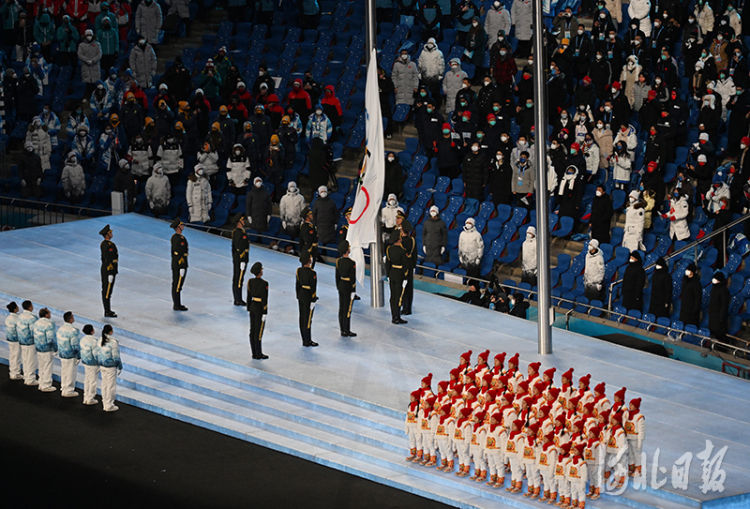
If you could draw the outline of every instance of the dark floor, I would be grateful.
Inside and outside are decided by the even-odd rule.
[[[0,506],[5,507],[129,507],[135,509],[155,507],[268,508],[445,508],[441,504],[313,463],[123,404],[117,413],[105,415],[100,406],[88,407],[81,404],[80,398],[62,399],[58,393],[43,393],[8,378],[7,366],[0,365]]]

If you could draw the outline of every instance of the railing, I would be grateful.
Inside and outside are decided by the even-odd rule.
[[[723,243],[726,249],[726,232],[737,225],[742,223],[750,219],[750,214],[746,214],[700,238],[685,246],[677,250],[665,257],[665,261],[668,261],[683,254],[691,250],[695,250],[694,259],[696,263],[699,257],[698,250],[698,245],[721,234]],[[608,309],[611,313],[614,287],[622,283],[625,278],[620,278],[609,285]],[[646,272],[652,269],[657,264],[655,262],[643,268]]]
[[[693,333],[648,321],[625,314],[599,307],[577,302],[573,300],[555,296],[551,296],[552,304],[558,307],[568,303],[571,307],[563,312],[566,317],[566,329],[572,313],[576,312],[576,308],[585,308],[587,316],[608,319],[616,323],[626,322],[637,322],[640,329],[647,331],[652,329],[664,330],[663,336],[675,343],[681,341],[683,337],[688,336],[698,338],[702,347],[714,350],[718,347],[725,349],[736,357],[743,356],[750,359],[750,341],[735,336],[727,335],[728,338],[737,343],[733,345],[701,334],[697,332]],[[226,228],[205,226],[207,225],[186,223],[188,226],[224,236],[230,236],[232,230]],[[267,234],[251,232],[250,236],[257,237],[293,245],[299,245],[298,241]],[[537,291],[503,283],[493,283],[504,288],[528,295],[537,295]],[[469,277],[443,270],[418,264],[416,269],[427,270],[450,275],[460,278]],[[491,281],[477,277],[470,277],[469,279],[488,285],[493,284]],[[335,248],[319,245],[319,249],[337,252]],[[370,255],[365,252],[365,258],[369,259]]]
[[[0,226],[4,228],[21,228],[51,224],[55,224],[78,220],[85,217],[99,217],[112,214],[106,210],[70,205],[66,205],[4,196],[0,196]]]

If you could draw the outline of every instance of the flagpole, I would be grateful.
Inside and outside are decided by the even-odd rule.
[[[546,61],[543,43],[543,22],[542,1],[535,1],[533,13],[534,17],[534,89],[535,137],[534,141],[536,165],[537,260],[538,312],[538,354],[543,355],[552,354],[551,331],[551,322],[550,315],[553,311],[550,305],[550,290],[548,213],[547,209],[546,146],[547,116],[544,67]]]
[[[382,258],[382,233],[379,206],[378,202],[378,213],[376,217],[376,241],[370,244],[370,287],[371,307],[378,308],[384,306],[384,292]],[[366,45],[366,57],[368,65],[376,46],[376,15],[375,0],[367,0],[367,4],[365,12],[365,20],[367,44]]]

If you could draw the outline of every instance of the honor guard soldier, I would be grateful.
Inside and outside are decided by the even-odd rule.
[[[349,221],[352,210],[352,207],[350,207],[345,210],[344,215],[345,220],[341,227],[338,229],[337,236],[337,246],[341,246],[342,242],[346,240],[349,229]]]
[[[341,337],[356,337],[356,333],[352,332],[350,328],[350,318],[355,295],[356,281],[356,263],[349,256],[350,249],[348,241],[344,240],[339,244],[338,248],[340,256],[336,262],[336,268],[335,272],[336,284],[339,296],[339,312],[338,316],[339,320]]]
[[[100,270],[102,286],[102,298],[105,317],[117,318],[117,314],[111,310],[110,300],[115,282],[116,275],[118,274],[118,253],[116,245],[111,240],[113,234],[109,225],[107,225],[98,232],[105,239],[100,243],[101,257],[101,270]]]
[[[318,299],[316,295],[317,279],[315,271],[311,268],[312,262],[311,254],[303,252],[300,258],[301,265],[303,266],[297,269],[296,278],[296,296],[298,300],[299,308],[299,325],[304,347],[314,347],[319,345],[311,339],[311,324],[315,303]]]
[[[242,290],[245,271],[249,256],[249,240],[244,228],[245,224],[245,217],[240,214],[235,219],[235,227],[232,233],[232,238],[233,286],[234,306],[245,306],[246,302],[242,298]]]
[[[178,219],[174,219],[170,225],[175,231],[171,238],[171,257],[172,279],[172,289],[173,309],[177,311],[188,311],[187,307],[181,304],[181,293],[184,283],[188,266],[188,242],[182,234],[185,225]]]
[[[308,253],[311,257],[311,268],[314,267],[315,261],[319,257],[318,246],[318,239],[317,228],[313,223],[313,215],[312,210],[307,206],[302,212],[303,221],[300,227],[300,242],[299,247],[301,260],[304,253]]]
[[[268,290],[268,283],[262,279],[262,264],[256,261],[251,268],[250,271],[254,278],[248,280],[247,291],[247,310],[249,311],[250,325],[250,342],[253,359],[266,359],[269,357],[263,354],[261,342],[267,314]]]
[[[402,244],[402,239],[399,234],[393,244],[386,249],[386,267],[389,280],[390,294],[390,305],[392,317],[392,323],[397,324],[404,324],[408,322],[400,317],[400,312],[404,290],[407,283],[406,276],[408,269],[408,259]]]
[[[406,274],[406,285],[404,289],[401,307],[401,314],[406,315],[411,315],[412,311],[414,270],[417,263],[416,243],[412,233],[413,229],[408,221],[404,220],[401,223],[400,233],[402,240],[402,245],[406,255],[407,261],[406,265],[407,269]],[[399,216],[403,217],[403,213],[399,212]]]

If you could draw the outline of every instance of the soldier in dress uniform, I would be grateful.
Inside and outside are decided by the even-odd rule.
[[[253,359],[266,359],[269,357],[263,354],[261,342],[267,314],[268,290],[268,283],[262,279],[262,264],[256,261],[251,268],[250,271],[254,278],[248,280],[247,289],[247,310],[249,311],[250,327],[250,342]]]
[[[233,279],[232,283],[233,287],[234,306],[245,306],[246,302],[242,298],[242,290],[245,271],[249,256],[249,240],[244,228],[245,224],[245,218],[243,214],[238,214],[235,220],[235,227],[232,233],[232,250],[233,272]]]
[[[390,292],[390,305],[392,317],[392,323],[397,324],[404,324],[408,322],[400,317],[400,312],[403,295],[407,282],[406,277],[408,270],[408,259],[402,243],[402,238],[399,234],[395,240],[395,243],[389,246],[386,250],[386,268],[389,280]]]
[[[184,226],[180,219],[174,219],[169,226],[176,231],[171,238],[171,258],[172,280],[172,288],[173,310],[178,311],[186,311],[189,309],[181,303],[181,293],[184,283],[188,266],[188,244],[186,239],[182,234]]]
[[[349,221],[352,210],[352,206],[346,209],[344,215],[345,219],[345,223],[339,228],[338,232],[337,241],[337,245],[340,246],[342,242],[346,241],[350,225]],[[361,299],[355,292],[352,300],[357,301]]]
[[[412,235],[413,229],[408,221],[402,219],[399,230],[402,240],[402,245],[407,257],[406,285],[404,289],[401,308],[401,315],[412,315],[413,288],[414,273],[417,263],[416,241]],[[399,212],[399,215],[403,218],[403,213]]]
[[[314,347],[319,345],[311,339],[311,324],[315,303],[318,299],[316,295],[317,279],[315,271],[312,268],[312,258],[310,253],[303,252],[300,257],[301,267],[297,269],[296,278],[296,296],[298,300],[299,308],[299,325],[304,347]]]
[[[356,281],[356,264],[349,256],[350,249],[348,241],[344,240],[340,242],[338,249],[340,256],[336,262],[336,268],[335,272],[336,284],[339,296],[339,313],[338,313],[341,337],[356,337],[356,333],[352,332],[350,328],[350,318],[355,295]]]
[[[302,259],[303,254],[307,253],[311,256],[312,262],[311,268],[314,268],[315,261],[319,258],[317,228],[313,222],[313,215],[312,210],[307,206],[302,212],[303,221],[300,226],[300,237],[299,241],[300,259]]]
[[[111,310],[110,301],[115,282],[116,275],[118,274],[118,251],[115,243],[111,241],[113,234],[109,224],[108,224],[98,232],[105,239],[100,243],[101,255],[101,267],[100,271],[102,286],[102,298],[105,317],[117,318],[117,314]]]

